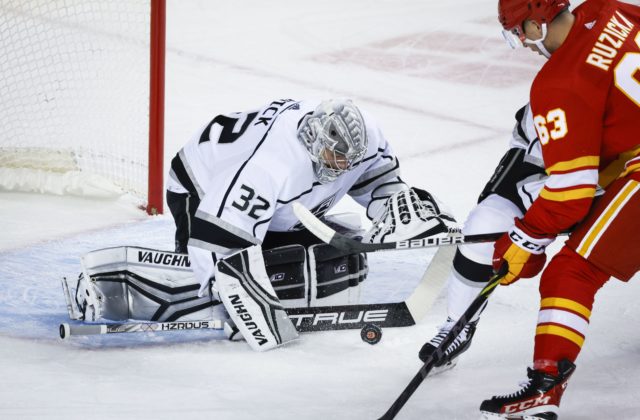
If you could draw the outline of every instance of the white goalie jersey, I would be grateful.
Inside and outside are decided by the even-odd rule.
[[[267,231],[285,232],[303,229],[292,210],[291,203],[298,201],[321,217],[344,196],[348,194],[367,209],[370,216],[381,210],[385,200],[372,200],[372,193],[380,185],[393,185],[396,190],[409,188],[398,178],[399,164],[377,124],[367,113],[363,112],[368,142],[366,154],[361,163],[332,182],[323,184],[317,181],[307,150],[297,137],[297,130],[304,116],[314,111],[321,101],[296,101],[288,99],[275,101],[259,109],[217,116],[208,124],[181,150],[173,161],[167,188],[171,192],[196,194],[201,201],[192,224],[189,242],[189,253],[200,283],[204,285],[213,276],[215,257],[223,257],[237,250],[261,243]]]

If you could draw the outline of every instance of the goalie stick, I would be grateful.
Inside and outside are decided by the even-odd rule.
[[[224,320],[202,320],[200,321],[185,321],[163,322],[138,322],[116,323],[88,324],[90,323],[80,324],[74,324],[62,323],[59,327],[59,334],[61,339],[65,339],[73,335],[91,335],[120,333],[143,332],[175,331],[211,329],[218,330],[223,330]]]
[[[433,368],[445,355],[446,350],[450,345],[463,330],[469,322],[482,308],[490,296],[499,284],[501,279],[508,273],[508,266],[505,262],[501,267],[496,274],[492,277],[463,314],[453,326],[449,332],[435,350],[427,359],[424,364],[383,416],[378,420],[390,420],[394,418],[428,375]]]
[[[415,319],[412,312],[413,307],[409,299],[404,302],[316,307],[286,308],[287,314],[299,332],[308,332],[349,329],[360,329],[368,323],[374,323],[381,327],[401,327],[415,325],[419,319]],[[60,338],[66,339],[70,336],[138,332],[156,332],[190,330],[207,329],[222,330],[224,320],[200,320],[198,321],[147,322],[102,323],[60,324],[59,329]],[[421,304],[421,299],[413,299]],[[419,305],[418,308],[422,309],[425,305]]]
[[[308,332],[351,329],[360,329],[368,323],[374,323],[383,328],[411,326],[419,322],[430,308],[444,285],[454,250],[450,249],[439,249],[435,254],[417,286],[409,297],[404,301],[400,302],[331,306],[286,308],[286,312],[299,332]],[[60,324],[60,334],[62,338],[67,338],[71,335],[109,334],[123,332],[172,331],[179,329],[153,329],[148,326],[152,324],[159,325],[163,323],[137,322],[116,324],[107,323],[101,324],[84,323],[80,324]],[[61,279],[63,293],[70,319],[75,320],[82,320],[82,314],[75,303],[66,278]],[[215,323],[220,320],[208,320]],[[182,328],[186,329],[199,329],[197,328]],[[166,324],[176,324],[170,322]]]
[[[364,243],[339,233],[325,224],[299,202],[293,202],[293,208],[294,214],[307,229],[322,241],[339,249],[355,253],[365,252],[363,253],[390,250],[398,250],[437,247],[447,245],[455,245],[485,242],[492,242],[498,240],[505,232],[500,232],[469,235],[456,234],[446,237],[430,237],[393,242],[381,243]]]

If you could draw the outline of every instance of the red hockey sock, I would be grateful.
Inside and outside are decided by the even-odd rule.
[[[534,368],[556,375],[557,371],[557,361],[565,358],[574,363],[581,349],[587,329],[595,294],[600,287],[609,279],[608,275],[598,269],[571,249],[564,247],[553,259],[543,273],[540,284],[541,303],[535,340],[534,357]]]

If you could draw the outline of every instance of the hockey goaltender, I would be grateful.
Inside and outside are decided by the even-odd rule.
[[[135,320],[160,322],[206,320],[223,320],[225,331],[230,338],[243,337],[253,349],[261,351],[270,349],[296,339],[306,319],[310,321],[343,319],[331,307],[356,308],[358,321],[383,320],[386,311],[362,311],[358,301],[359,289],[368,272],[366,255],[345,253],[319,241],[299,223],[292,210],[292,203],[298,202],[338,230],[372,244],[431,236],[445,236],[458,229],[455,221],[428,192],[408,185],[401,180],[398,160],[374,119],[350,100],[302,101],[282,99],[250,111],[218,115],[209,122],[180,150],[172,161],[167,184],[167,202],[176,223],[175,253],[127,246],[103,249],[85,254],[70,315],[88,322]],[[364,231],[358,214],[324,215],[347,194],[364,207],[373,227]],[[326,309],[306,312],[302,308],[320,308]]]

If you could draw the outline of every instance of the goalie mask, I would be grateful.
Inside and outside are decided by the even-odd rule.
[[[298,130],[298,137],[305,146],[313,163],[316,176],[319,182],[325,184],[333,181],[339,176],[357,166],[362,160],[366,152],[368,141],[363,117],[357,107],[349,100],[329,100],[321,103],[310,116],[306,117]]]

